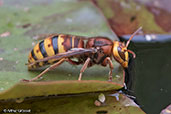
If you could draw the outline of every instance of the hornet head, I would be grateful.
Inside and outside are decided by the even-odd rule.
[[[129,44],[132,39],[142,28],[141,26],[137,31],[133,33],[129,39],[126,44],[118,41],[114,41],[113,46],[113,56],[116,61],[120,63],[122,67],[127,68],[128,66],[129,57],[129,53],[131,53],[135,59],[136,56],[134,52],[128,49],[127,49]]]

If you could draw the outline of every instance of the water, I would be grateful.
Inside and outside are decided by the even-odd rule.
[[[127,79],[128,81],[128,86],[129,88],[136,97],[136,101],[147,114],[158,114],[166,107],[170,104],[171,104],[171,38],[170,41],[167,38],[167,42],[162,41],[162,42],[142,42],[131,43],[129,49],[133,50],[136,54],[137,56],[135,60],[132,60],[130,64],[131,66],[129,70],[129,74],[132,76]]]

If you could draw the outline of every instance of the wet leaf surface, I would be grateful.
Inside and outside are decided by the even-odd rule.
[[[37,1],[15,0],[11,2],[10,0],[5,0],[0,8],[0,13],[1,17],[0,24],[0,33],[5,33],[3,32],[9,31],[11,35],[1,38],[0,39],[0,89],[1,93],[8,96],[9,99],[14,97],[15,93],[10,96],[6,95],[10,91],[17,91],[19,96],[22,95],[22,88],[27,87],[27,83],[22,83],[22,86],[18,86],[18,82],[22,79],[29,79],[33,78],[40,73],[44,69],[40,69],[35,71],[28,71],[25,63],[27,63],[28,55],[29,52],[38,41],[32,38],[36,35],[42,34],[57,33],[63,33],[76,35],[87,36],[106,36],[114,40],[118,40],[115,34],[111,31],[106,22],[103,16],[94,6],[91,2],[87,1],[80,1],[75,0],[66,2],[61,0],[55,1]],[[95,66],[91,68],[87,69],[83,75],[83,80],[100,80],[95,83],[97,83],[100,81],[105,81],[107,85],[110,85],[110,87],[104,86],[105,84],[102,87],[99,82],[99,88],[90,81],[89,83],[93,87],[90,89],[88,89],[83,86],[78,89],[76,93],[85,92],[96,91],[101,87],[100,91],[105,90],[118,89],[123,87],[123,83],[124,79],[123,75],[123,71],[119,64],[115,61],[112,62],[114,63],[113,80],[114,84],[113,85],[109,82],[107,82],[109,69],[108,67]],[[75,81],[74,84],[69,85],[71,80],[77,80],[82,65],[77,66],[73,66],[67,63],[64,63],[56,69],[45,74],[43,79],[39,80],[41,82],[47,81],[51,81],[54,85],[62,82],[59,80],[66,80],[63,87],[68,87],[71,91],[75,84],[81,84],[77,81]],[[39,90],[42,86],[41,83],[36,83],[37,85],[34,89],[43,95],[43,91]],[[47,90],[50,89],[51,82],[48,82],[47,86]],[[28,83],[32,86],[36,85],[33,83]],[[67,88],[64,94],[67,94]],[[55,94],[59,94],[57,90]],[[30,96],[34,96],[33,92]],[[114,86],[117,82],[116,87]],[[51,93],[46,93],[47,95]],[[55,81],[55,83],[52,82]]]
[[[23,99],[19,99],[15,101],[0,101],[0,105],[3,107],[0,107],[0,111],[4,111],[2,110],[7,109],[10,107],[10,108],[15,110],[20,109],[24,109],[28,111],[30,110],[32,113],[45,114],[57,113],[64,114],[81,114],[79,113],[86,114],[126,114],[130,112],[132,114],[146,114],[136,105],[137,106],[130,105],[133,101],[124,95],[120,94],[118,94],[119,100],[118,100],[113,96],[108,95],[110,94],[105,94],[106,98],[106,100],[102,106],[98,106],[94,105],[94,103],[98,98],[99,93],[92,93],[88,94],[68,95],[56,96],[42,97],[28,98],[24,100]]]

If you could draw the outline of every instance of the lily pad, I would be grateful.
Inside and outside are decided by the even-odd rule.
[[[118,83],[103,81],[92,80],[88,81],[77,81],[72,80],[68,81],[57,81],[35,82],[26,83],[22,82],[18,83],[13,87],[6,91],[0,93],[0,100],[6,100],[10,98],[11,99],[24,98],[34,96],[46,96],[50,95],[67,94],[72,94],[90,92],[94,92],[112,90],[116,89],[114,90],[121,89],[119,88],[123,85],[116,84]]]
[[[118,89],[123,87],[124,79],[123,70],[119,64],[115,61],[113,61],[114,66],[113,75],[113,83],[107,82],[109,69],[108,67],[95,66],[86,70],[83,76],[82,80],[98,80],[97,82],[87,81],[87,85],[91,85],[93,87],[87,88],[82,86],[77,90],[73,87],[78,84],[82,85],[81,83],[85,84],[84,82],[70,81],[71,80],[77,80],[81,66],[73,66],[67,63],[63,64],[54,70],[46,73],[41,81],[42,83],[34,82],[36,83],[17,83],[22,79],[29,79],[33,78],[40,73],[43,69],[35,71],[28,71],[27,66],[23,65],[27,62],[29,52],[38,41],[33,38],[36,35],[42,34],[57,33],[63,33],[68,34],[79,35],[88,37],[93,36],[106,36],[113,40],[118,40],[115,34],[111,31],[106,22],[103,16],[94,6],[91,2],[87,1],[74,0],[68,1],[57,0],[55,1],[42,1],[40,0],[36,1],[32,0],[28,2],[27,0],[15,0],[11,2],[10,0],[5,0],[3,4],[0,7],[1,8],[0,13],[1,17],[0,24],[0,34],[7,33],[11,33],[4,37],[0,37],[0,89],[2,97],[0,99],[2,99],[31,96],[43,95],[44,92],[40,88],[44,87],[43,85],[49,86],[45,95],[52,94],[61,94],[57,91],[51,93],[52,91],[50,87],[54,84],[56,89],[62,83],[66,91],[61,93],[71,93],[70,88],[75,93],[87,92],[101,90],[99,91],[105,90]],[[34,86],[35,91],[39,91],[38,94],[32,92],[32,95],[19,95],[18,96],[14,94],[16,91],[20,94],[24,87]],[[9,91],[14,92],[11,96],[7,94],[11,92]],[[98,81],[107,81],[102,84]],[[44,81],[51,81],[45,84]],[[65,80],[63,84],[61,80]],[[98,82],[98,88],[96,87]],[[48,89],[50,91],[48,94]]]
[[[118,93],[118,99],[112,94],[105,94],[106,98],[106,100],[103,105],[99,106],[96,106],[94,103],[98,98],[99,93],[93,93],[88,94],[85,94],[61,96],[57,96],[41,97],[31,98],[23,101],[20,99],[16,100],[16,101],[0,102],[1,108],[0,106],[0,111],[5,112],[3,111],[8,111],[9,107],[15,111],[21,110],[21,109],[32,113],[45,114],[50,114],[54,113],[59,114],[57,113],[64,114],[110,114],[125,114],[129,113],[134,114],[145,114],[139,107],[138,105],[137,105],[130,99],[124,95]]]

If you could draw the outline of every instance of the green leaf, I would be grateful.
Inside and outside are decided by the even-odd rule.
[[[0,13],[1,17],[0,22],[0,34],[7,32],[11,33],[5,37],[0,37],[0,87],[1,95],[0,99],[4,99],[20,97],[34,96],[56,94],[90,92],[100,90],[98,91],[103,91],[122,88],[124,79],[123,70],[119,64],[115,61],[113,61],[114,66],[113,75],[113,83],[107,82],[109,69],[108,67],[96,66],[90,68],[86,70],[83,76],[82,80],[99,80],[97,81],[85,81],[87,82],[69,81],[72,80],[77,80],[82,65],[77,66],[73,66],[67,63],[63,64],[54,70],[49,72],[44,75],[42,80],[38,80],[44,84],[36,82],[32,83],[17,83],[22,79],[31,79],[37,76],[43,70],[32,71],[28,71],[25,63],[27,63],[28,55],[29,52],[38,41],[34,39],[34,35],[53,33],[61,33],[77,35],[86,36],[88,37],[93,36],[106,36],[113,40],[118,40],[115,34],[111,31],[106,22],[103,16],[94,6],[91,2],[87,1],[73,0],[67,2],[58,0],[59,1],[42,1],[40,0],[36,1],[32,0],[28,2],[27,0],[16,0],[12,2],[9,0],[5,0],[3,5],[1,7]],[[57,91],[53,92],[53,89],[63,87],[62,92]],[[29,87],[33,87],[38,92],[33,92]],[[27,93],[23,88],[27,88],[31,93]],[[44,86],[47,90],[41,90]],[[86,83],[89,88],[85,88]],[[76,87],[79,83],[80,88]],[[48,83],[44,82],[48,80]]]
[[[122,94],[120,94],[118,93],[119,100],[118,100],[113,96],[110,94],[105,94],[106,98],[106,99],[103,105],[99,106],[97,106],[94,104],[97,99],[98,101],[98,97],[99,93],[92,93],[88,94],[83,94],[71,95],[55,96],[28,98],[25,100],[19,99],[15,101],[9,101],[11,100],[4,102],[0,102],[1,108],[0,106],[0,111],[2,111],[5,109],[12,109],[16,110],[19,109],[23,109],[29,111],[31,111],[31,113],[42,114],[53,114],[51,113],[60,114],[106,114],[125,114],[129,113],[134,114],[145,114],[139,107],[138,105],[134,105],[136,104],[129,98]]]
[[[69,81],[55,81],[37,82],[31,82],[27,83],[23,82],[17,83],[16,85],[9,89],[0,93],[0,100],[15,99],[20,98],[24,98],[34,96],[46,96],[51,95],[68,94],[72,94],[90,92],[94,92],[111,90],[115,90],[120,89],[122,85],[116,84],[118,83],[110,82],[110,83],[106,81],[102,81],[92,80],[88,81],[82,80],[84,81],[78,81],[71,80]]]

